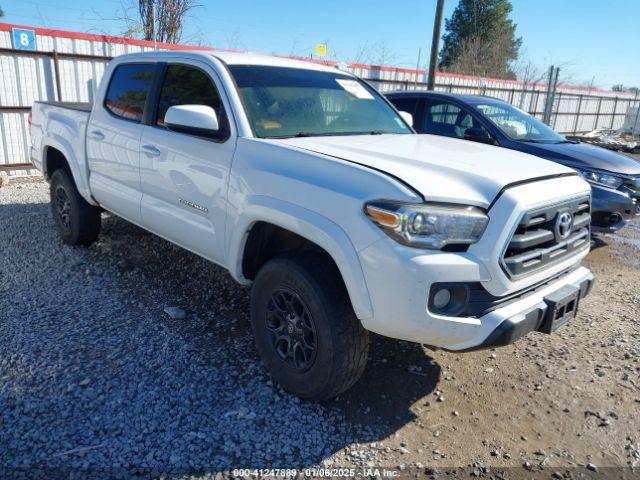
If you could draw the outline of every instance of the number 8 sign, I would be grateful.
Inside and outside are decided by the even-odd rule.
[[[35,36],[35,32],[32,30],[13,28],[12,31],[13,49],[34,50],[36,49]]]

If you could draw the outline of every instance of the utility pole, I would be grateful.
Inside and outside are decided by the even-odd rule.
[[[416,68],[415,80],[414,84],[414,88],[417,88],[418,77],[418,73],[420,68],[420,64],[421,58],[422,48],[420,47],[418,52],[418,56]]]
[[[444,4],[444,0],[437,0],[436,14],[434,22],[433,35],[431,49],[428,77],[428,83],[427,90],[434,90],[435,86],[436,66],[438,54],[442,17]]]
[[[155,0],[151,1],[152,24],[153,34],[154,50],[157,51],[157,46],[156,25],[156,15]]]

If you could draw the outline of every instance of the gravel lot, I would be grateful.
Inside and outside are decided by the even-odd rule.
[[[248,290],[235,284],[226,272],[118,218],[105,214],[101,239],[88,249],[63,246],[56,236],[48,208],[47,184],[37,181],[0,187],[0,477],[23,474],[51,478],[69,469],[86,468],[92,477],[164,472],[168,478],[205,477],[236,467],[254,468],[327,466],[386,467],[413,472],[445,472],[448,467],[464,467],[481,476],[514,467],[560,475],[572,473],[577,466],[590,474],[607,468],[640,466],[640,225],[634,224],[618,236],[598,239],[586,263],[598,277],[594,293],[583,302],[581,315],[555,335],[532,334],[514,345],[491,351],[454,354],[375,336],[368,370],[356,388],[326,404],[303,403],[273,385],[254,352],[248,321]]]

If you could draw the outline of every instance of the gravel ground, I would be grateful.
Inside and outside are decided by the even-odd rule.
[[[580,467],[589,474],[607,467],[640,467],[640,225],[634,224],[620,235],[598,239],[586,263],[598,277],[593,294],[584,301],[578,318],[551,337],[535,333],[509,347],[459,355],[375,336],[369,365],[359,385],[337,399],[320,405],[301,401],[273,385],[254,352],[248,320],[248,291],[234,283],[226,272],[116,217],[104,215],[101,239],[88,249],[63,246],[55,234],[48,208],[47,186],[44,182],[12,183],[0,190],[0,478],[17,472],[51,478],[65,469],[88,469],[92,477],[163,472],[167,478],[204,477],[236,467],[386,467],[407,472],[445,472],[448,467],[463,467],[480,476],[514,467],[563,476]]]

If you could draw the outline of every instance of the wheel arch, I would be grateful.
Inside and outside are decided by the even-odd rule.
[[[47,138],[47,142],[42,146],[42,168],[43,174],[48,181],[56,169],[66,167],[70,173],[78,191],[86,201],[93,205],[98,205],[91,195],[88,183],[88,178],[83,169],[84,160],[78,159],[71,144],[63,138],[51,135]]]
[[[245,284],[250,283],[260,266],[274,256],[260,257],[261,251],[256,251],[255,239],[260,235],[260,230],[267,228],[277,232],[288,232],[287,241],[292,242],[291,248],[270,253],[275,254],[283,251],[295,249],[295,242],[304,242],[307,248],[317,248],[326,253],[338,268],[357,317],[362,320],[373,317],[372,306],[358,255],[348,236],[341,227],[322,215],[299,206],[269,197],[253,197],[247,205],[241,218],[231,230],[229,270],[235,279]],[[252,260],[251,255],[259,257]]]

